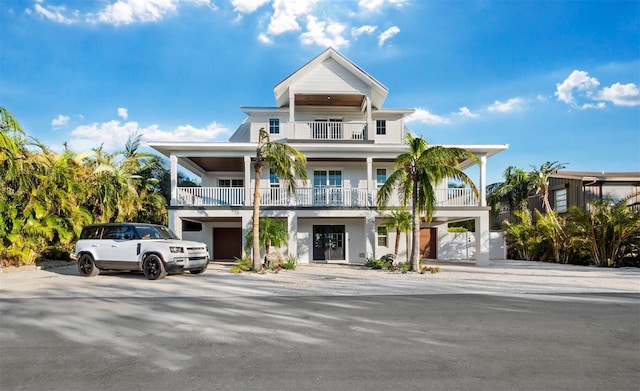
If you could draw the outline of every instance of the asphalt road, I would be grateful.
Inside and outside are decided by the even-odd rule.
[[[427,295],[404,296],[242,297],[217,299],[208,297],[118,298],[28,298],[0,299],[0,390],[436,390],[640,390],[640,295],[632,293],[617,294]]]

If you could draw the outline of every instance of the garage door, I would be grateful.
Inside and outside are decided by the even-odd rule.
[[[437,228],[420,228],[420,250],[421,258],[433,259],[437,258]]]
[[[213,259],[219,261],[233,261],[237,258],[242,258],[242,233],[241,228],[213,228]]]

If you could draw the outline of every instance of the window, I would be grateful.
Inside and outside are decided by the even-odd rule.
[[[566,189],[563,189],[555,191],[555,209],[557,213],[563,213],[567,212],[567,191]]]
[[[376,134],[379,135],[385,135],[386,133],[386,120],[376,120]]]
[[[387,179],[386,173],[386,169],[377,169],[376,172],[376,176],[377,186],[379,190],[386,181]]]
[[[219,179],[218,182],[218,186],[221,187],[233,187],[235,188],[240,187],[244,187],[244,180],[242,179]]]
[[[387,227],[385,226],[378,226],[377,231],[378,237],[377,241],[377,245],[380,247],[388,247],[388,236]]]
[[[272,134],[279,134],[279,119],[275,118],[277,119],[269,119],[269,133]]]
[[[270,171],[270,187],[272,188],[276,188],[280,187],[279,180],[278,176],[272,171]]]

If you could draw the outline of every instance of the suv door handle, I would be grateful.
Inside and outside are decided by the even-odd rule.
[[[112,244],[111,247],[120,247],[116,244]]]
[[[99,245],[97,244],[92,244],[92,247],[99,247]]]

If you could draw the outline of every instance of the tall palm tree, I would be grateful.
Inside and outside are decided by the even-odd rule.
[[[487,186],[487,201],[495,213],[500,205],[507,205],[512,213],[518,211],[529,214],[528,199],[531,188],[531,177],[529,173],[519,168],[510,165],[503,173],[504,181]]]
[[[253,214],[253,225],[252,266],[253,270],[259,270],[263,264],[260,258],[260,180],[262,172],[265,166],[278,177],[286,188],[287,192],[291,193],[295,192],[296,184],[295,179],[299,178],[303,180],[307,180],[306,165],[306,157],[299,151],[286,143],[270,141],[269,133],[262,127],[259,132],[259,137],[254,166],[255,170],[254,187]]]
[[[539,194],[546,212],[552,211],[548,198],[549,192],[549,179],[550,175],[566,167],[566,163],[560,163],[557,161],[553,162],[548,161],[539,167],[532,166],[533,170],[531,173],[531,184],[533,189]]]
[[[413,221],[412,222],[412,246],[410,260],[410,267],[412,271],[418,271],[419,267],[420,247],[420,230],[421,214],[430,221],[436,206],[436,186],[449,177],[469,185],[478,196],[478,191],[473,182],[465,173],[458,168],[458,163],[463,160],[469,159],[479,162],[478,158],[466,149],[453,147],[431,146],[421,137],[416,138],[410,134],[406,134],[409,151],[398,156],[394,167],[394,171],[379,190],[377,200],[378,207],[386,207],[394,191],[398,191],[404,207],[411,203]]]
[[[406,249],[407,255],[407,261],[409,257],[409,245],[408,247],[409,238],[408,234],[412,228],[412,216],[410,212],[404,208],[400,210],[394,210],[385,220],[389,228],[396,228],[396,236],[394,250],[394,254],[397,258],[398,253],[401,233],[405,233],[407,236],[407,245]]]

